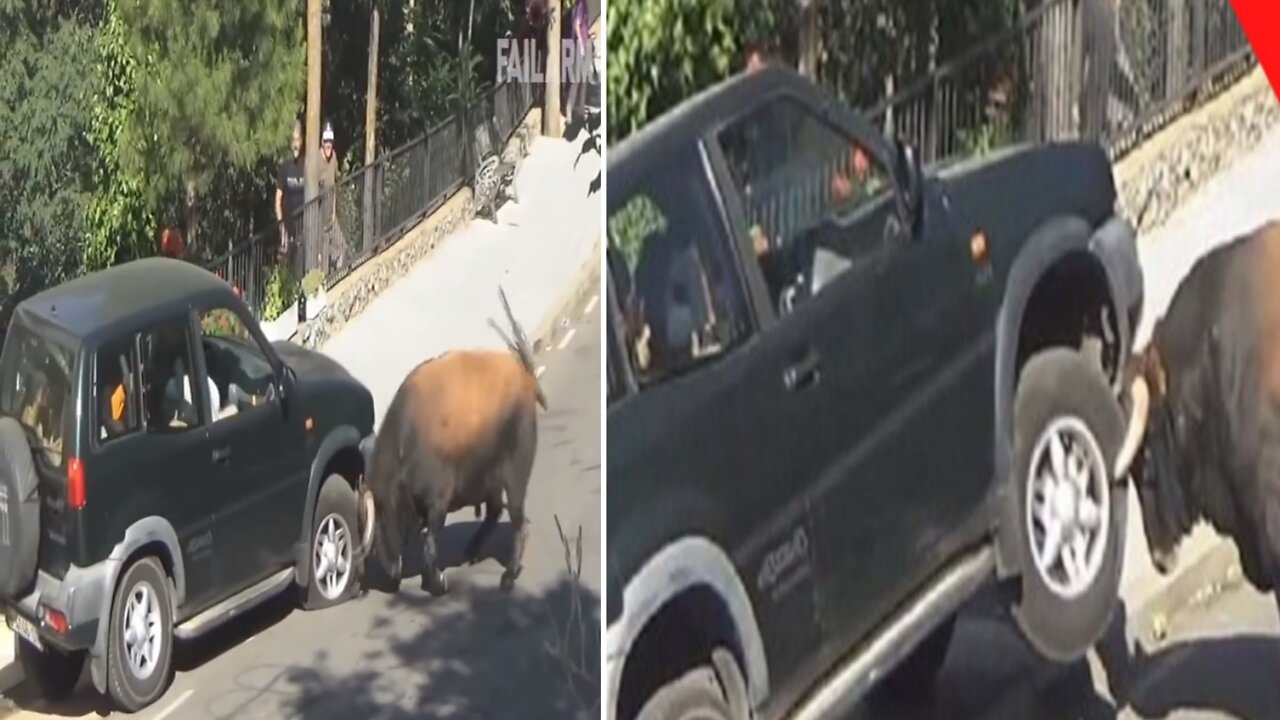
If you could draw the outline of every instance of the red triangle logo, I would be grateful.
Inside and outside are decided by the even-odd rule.
[[[1231,0],[1233,7],[1257,58],[1262,66],[1274,93],[1280,94],[1277,90],[1280,86],[1280,4],[1273,0]]]

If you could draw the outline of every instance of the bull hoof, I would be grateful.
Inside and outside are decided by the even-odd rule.
[[[433,596],[442,596],[448,593],[448,584],[442,572],[437,572],[433,574],[424,574],[422,581],[422,588],[427,592]]]
[[[500,581],[500,586],[501,590],[509,592],[514,588],[515,581],[520,574],[520,570],[518,569],[514,572],[509,569],[503,572]]]

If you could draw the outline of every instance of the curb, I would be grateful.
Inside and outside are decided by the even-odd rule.
[[[601,249],[601,240],[598,236],[593,244],[589,259],[584,261],[577,273],[573,282],[560,298],[554,313],[540,322],[530,340],[530,344],[535,357],[541,358],[553,347],[556,340],[569,330],[576,309],[588,297],[599,292],[600,282],[600,273],[599,260]]]

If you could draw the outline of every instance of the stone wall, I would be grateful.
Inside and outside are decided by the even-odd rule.
[[[1219,171],[1256,147],[1266,132],[1280,122],[1280,103],[1261,70],[1257,69],[1202,107],[1193,110],[1116,162],[1117,189],[1122,213],[1136,224],[1140,235],[1162,224],[1179,205]]]

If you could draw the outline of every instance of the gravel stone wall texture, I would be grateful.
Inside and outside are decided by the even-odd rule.
[[[1121,210],[1125,217],[1136,224],[1139,235],[1161,225],[1182,202],[1218,172],[1257,146],[1264,135],[1280,121],[1280,103],[1269,84],[1265,81],[1254,83],[1248,92],[1228,111],[1215,114],[1177,130],[1178,136],[1165,145],[1163,152],[1148,160],[1118,188]]]

